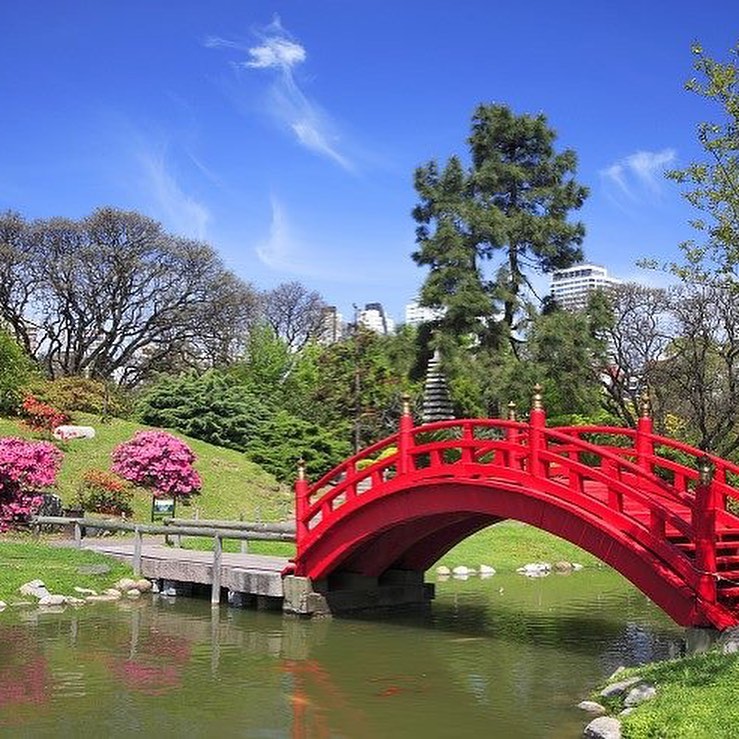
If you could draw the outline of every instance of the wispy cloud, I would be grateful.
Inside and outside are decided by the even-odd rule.
[[[163,152],[155,152],[146,148],[140,148],[136,153],[136,158],[140,168],[140,177],[144,192],[151,202],[152,210],[166,223],[168,227],[182,235],[199,239],[205,239],[210,213],[207,207],[184,191],[173,173],[169,169]]]
[[[668,148],[656,152],[644,151],[638,151],[620,159],[599,171],[600,176],[605,182],[615,186],[622,193],[630,198],[635,199],[645,191],[655,195],[661,191],[664,170],[674,162],[676,154],[674,149]]]
[[[237,71],[257,72],[262,71],[270,75],[270,82],[267,94],[267,110],[282,127],[289,131],[302,146],[329,159],[348,171],[354,171],[354,165],[340,149],[340,140],[336,126],[331,118],[316,101],[305,94],[296,77],[295,68],[307,60],[307,51],[282,26],[278,16],[270,25],[255,32],[261,42],[254,46],[245,46],[233,40],[212,36],[205,40],[205,47],[235,49],[247,54],[248,59],[232,63]]]

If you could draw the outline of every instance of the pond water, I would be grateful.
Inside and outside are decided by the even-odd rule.
[[[55,613],[11,612],[0,613],[0,735],[18,737],[118,737],[139,736],[335,738],[503,736],[507,739],[579,737],[588,718],[574,707],[596,683],[622,664],[630,665],[678,654],[683,632],[621,577],[606,568],[531,580],[515,574],[438,583],[436,600],[427,612],[360,619],[296,620],[275,613],[211,607],[207,601],[158,597]]]

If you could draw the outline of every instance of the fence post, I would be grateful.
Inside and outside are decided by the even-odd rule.
[[[82,527],[79,520],[75,520],[74,528],[74,532],[75,544],[78,549],[82,547]]]
[[[222,538],[217,534],[214,538],[214,553],[212,571],[212,581],[211,606],[217,606],[220,602],[221,580],[222,548]]]
[[[406,474],[410,468],[410,452],[413,442],[413,420],[410,407],[410,396],[407,394],[402,394],[402,411],[399,422],[398,451],[398,475]]]
[[[653,420],[651,416],[651,406],[648,388],[645,388],[640,400],[640,416],[637,421],[635,442],[636,462],[639,467],[644,470],[651,473],[653,471],[650,459],[654,454],[653,433]]]
[[[296,553],[300,554],[302,542],[308,533],[307,523],[305,520],[307,513],[309,504],[308,497],[308,482],[305,476],[305,462],[302,458],[298,460],[298,470],[297,479],[295,483],[295,500],[296,522]]]
[[[133,571],[135,576],[139,577],[141,574],[142,541],[141,533],[139,527],[135,525],[134,532],[134,544],[133,567]]]
[[[717,569],[716,554],[716,518],[718,506],[716,487],[713,483],[713,469],[710,460],[706,455],[698,459],[699,476],[696,488],[692,512],[692,519],[695,541],[695,565],[698,572],[698,596],[709,602],[715,602],[717,595],[716,573]]]
[[[542,398],[542,387],[538,382],[534,388],[534,393],[532,406],[529,419],[529,473],[535,476],[540,477],[544,476],[545,465],[541,459],[541,452],[545,445],[545,440],[543,431],[546,424],[546,414],[543,407]]]

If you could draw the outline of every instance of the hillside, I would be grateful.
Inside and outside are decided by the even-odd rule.
[[[288,486],[279,483],[259,466],[247,460],[242,453],[216,446],[175,433],[192,448],[197,458],[195,466],[203,481],[202,493],[194,499],[191,507],[178,506],[177,516],[193,517],[197,511],[200,518],[238,519],[241,515],[247,520],[280,520],[291,516],[293,501],[292,493]],[[110,469],[111,453],[115,446],[130,439],[135,433],[148,427],[132,422],[116,419],[100,424],[99,417],[78,413],[74,415],[76,423],[93,426],[96,431],[95,439],[71,441],[59,444],[65,455],[58,483],[58,493],[66,505],[74,505],[79,478],[89,468]],[[0,418],[0,436],[18,436],[26,438],[38,438],[15,419]],[[141,490],[133,497],[136,520],[146,521],[150,519],[151,495]]]

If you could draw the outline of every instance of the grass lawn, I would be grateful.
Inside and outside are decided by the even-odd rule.
[[[622,735],[624,739],[735,739],[739,734],[739,660],[736,655],[727,655],[711,653],[634,668],[619,674],[617,681],[636,674],[657,688],[657,696],[641,705],[633,713],[622,720]],[[615,705],[611,708],[617,713],[621,706]],[[600,700],[597,692],[592,699]]]
[[[110,587],[122,577],[130,577],[132,572],[130,567],[111,558],[87,551],[52,546],[41,542],[37,542],[30,540],[0,540],[0,600],[8,603],[26,599],[19,594],[19,587],[30,580],[42,579],[51,593],[76,596],[73,587],[77,586],[100,590]],[[81,574],[77,569],[90,565],[107,565],[111,570],[103,574]]]
[[[247,460],[243,453],[219,447],[174,433],[193,449],[197,458],[195,466],[203,481],[202,494],[194,499],[190,507],[177,506],[176,516],[193,517],[197,509],[200,518],[238,519],[241,515],[246,520],[283,520],[291,514],[293,502],[292,492],[288,486],[281,484],[257,465]],[[76,413],[75,423],[94,426],[96,433],[95,439],[81,439],[58,444],[65,455],[58,482],[58,492],[67,506],[74,505],[78,482],[85,471],[91,468],[110,469],[111,453],[115,446],[130,439],[138,431],[148,427],[116,418],[102,424],[96,416]],[[0,436],[20,436],[26,438],[40,438],[27,430],[15,419],[0,418]],[[135,494],[134,502],[135,519],[142,521],[150,520],[151,494],[141,491]]]

